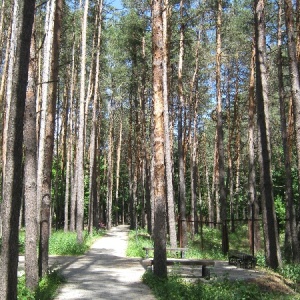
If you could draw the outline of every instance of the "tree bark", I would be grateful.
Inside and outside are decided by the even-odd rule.
[[[113,195],[113,144],[113,132],[114,114],[112,106],[110,109],[109,116],[109,124],[108,145],[107,166],[107,229],[111,229],[112,225],[112,207],[113,203],[112,199]]]
[[[179,222],[180,242],[180,247],[187,247],[187,231],[186,208],[186,194],[185,173],[184,158],[183,135],[183,124],[184,102],[182,71],[183,67],[184,45],[184,34],[183,11],[184,1],[182,0],[180,2],[180,15],[181,19],[180,30],[180,37],[178,69],[178,95],[179,99],[178,118],[178,149],[179,171],[179,204],[180,218]]]
[[[295,119],[296,144],[298,163],[298,173],[300,170],[300,118],[299,114],[300,110],[300,89],[299,62],[297,58],[297,50],[295,41],[296,41],[293,18],[294,18],[292,2],[291,0],[284,0],[285,7],[285,11],[286,29],[288,40],[289,67],[291,79],[291,88],[292,94],[293,108]],[[291,185],[293,183],[290,183],[288,189],[290,191],[289,198],[287,198],[287,211],[289,215],[290,230],[292,245],[292,257],[294,262],[300,262],[300,257],[298,235],[298,231],[296,228],[296,221],[293,202]],[[289,149],[286,149],[286,154],[285,169],[290,168],[290,160]],[[290,178],[286,180],[291,180],[291,175],[287,173],[286,176]]]
[[[166,252],[166,200],[165,189],[164,140],[164,121],[163,113],[164,109],[163,94],[163,70],[162,66],[163,60],[163,23],[162,16],[163,2],[160,0],[154,0],[152,3],[152,51],[153,59],[152,63],[153,81],[153,108],[154,134],[153,139],[154,151],[153,155],[154,161],[154,176],[153,180],[154,196],[154,274],[159,277],[167,277]]]
[[[168,215],[169,232],[170,238],[170,244],[174,249],[177,245],[176,227],[174,198],[173,187],[172,160],[171,156],[171,152],[169,123],[169,107],[168,103],[169,95],[169,80],[168,78],[169,74],[168,70],[169,52],[169,41],[170,37],[168,33],[168,22],[171,9],[167,0],[164,1],[163,20],[164,56],[163,59],[163,89],[164,111],[164,124],[165,146],[165,155],[166,175],[167,193]]]
[[[222,109],[221,81],[221,55],[222,51],[221,46],[221,36],[222,14],[222,0],[218,0],[217,16],[216,49],[217,54],[216,61],[216,81],[217,103],[217,137],[218,159],[219,176],[218,185],[219,183],[220,203],[221,207],[220,209],[220,213],[222,225],[222,250],[225,255],[229,249],[228,232],[226,218],[227,220],[226,194],[225,183],[224,160],[223,130]]]
[[[48,268],[48,263],[49,239],[51,228],[51,217],[50,213],[51,207],[51,181],[54,143],[55,121],[58,79],[59,52],[61,31],[62,11],[62,0],[56,0],[53,4],[54,14],[53,37],[52,41],[48,41],[52,44],[51,59],[49,66],[50,70],[50,82],[46,96],[47,100],[45,121],[44,152],[40,155],[43,155],[42,175],[41,198],[41,209],[40,232],[39,261],[39,275],[42,276],[46,275]]]
[[[259,216],[259,206],[257,197],[256,186],[256,180],[255,147],[255,115],[256,111],[255,94],[255,46],[253,40],[250,68],[249,96],[249,108],[248,135],[248,149],[249,153],[248,172],[248,186],[249,192],[248,196],[249,204],[249,219],[254,219],[254,224],[249,222],[248,226],[250,245],[251,250],[255,253],[261,248],[260,225],[257,220]],[[254,232],[251,230],[254,229]],[[254,236],[253,238],[252,233]]]
[[[31,50],[30,48],[31,56],[29,66],[29,72],[25,106],[24,125],[24,191],[25,213],[25,226],[26,230],[25,241],[25,264],[26,286],[33,291],[37,287],[38,281],[38,263],[37,248],[38,234],[36,193],[37,189],[36,185],[37,167],[37,162],[36,119],[36,87],[35,80],[36,70],[35,66],[36,62],[35,51],[35,43],[34,36],[32,36],[31,41]]]
[[[295,263],[299,262],[300,257],[298,237],[297,232],[295,210],[293,202],[294,197],[293,192],[293,188],[291,168],[291,159],[289,146],[288,141],[287,124],[285,106],[285,93],[283,75],[282,39],[282,1],[278,1],[278,56],[277,60],[278,72],[278,88],[280,109],[281,129],[282,140],[284,157],[285,173],[285,190],[286,212],[285,239],[285,257],[289,263],[292,261]]]
[[[81,66],[80,89],[79,117],[78,134],[77,146],[76,161],[77,195],[76,227],[77,237],[78,243],[83,243],[83,235],[84,213],[84,147],[85,117],[85,99],[86,95],[85,90],[86,66],[86,49],[87,21],[89,4],[89,0],[85,0],[82,25],[82,36],[81,59]]]
[[[102,28],[102,20],[103,0],[99,0],[98,2],[97,23],[96,21],[98,32],[97,37],[96,48],[95,69],[93,99],[93,107],[92,124],[92,128],[90,140],[90,158],[89,191],[89,228],[89,232],[92,233],[94,225],[98,226],[97,221],[95,225],[94,218],[95,214],[94,211],[94,207],[97,206],[97,190],[96,186],[97,182],[96,180],[97,172],[96,173],[97,161],[96,156],[97,150],[96,146],[97,144],[98,126],[99,118],[98,120],[99,112],[99,106],[100,98],[99,87],[100,65],[101,42]]]
[[[265,240],[266,264],[274,270],[282,265],[277,224],[274,205],[273,186],[271,171],[271,157],[270,142],[268,98],[268,91],[266,61],[265,20],[264,10],[265,4],[265,0],[255,0],[255,27],[256,49],[256,70],[257,74],[256,79],[257,116],[259,140],[259,151],[260,173],[260,183],[262,202],[262,206],[264,229]]]
[[[35,4],[35,0],[15,0],[14,4],[12,30],[9,63],[6,100],[7,100],[5,126],[7,140],[5,144],[4,155],[5,153],[5,164],[3,167],[3,184],[2,205],[1,210],[3,226],[2,239],[2,244],[0,258],[0,269],[1,273],[0,282],[0,299],[17,299],[17,279],[18,259],[19,249],[18,245],[19,229],[19,219],[22,191],[22,166],[23,118],[24,114],[30,50],[30,46]]]

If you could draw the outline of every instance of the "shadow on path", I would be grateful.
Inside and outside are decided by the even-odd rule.
[[[155,299],[148,287],[141,282],[141,277],[145,270],[141,264],[140,259],[131,259],[125,257],[128,235],[128,226],[119,226],[113,228],[103,237],[96,241],[86,255],[78,257],[68,262],[69,257],[51,257],[51,265],[57,265],[61,270],[63,275],[66,279],[67,283],[62,285],[55,300],[80,299],[108,299],[113,300],[116,299],[121,300],[131,299],[129,300],[141,299],[150,300]]]

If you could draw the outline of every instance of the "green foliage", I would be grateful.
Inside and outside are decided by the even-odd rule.
[[[283,203],[282,198],[278,195],[275,199],[274,203],[275,205],[275,210],[278,222],[281,229],[285,228],[284,227],[285,222],[286,214],[285,204]]]
[[[128,246],[126,251],[126,255],[129,257],[140,257],[145,258],[145,251],[141,248],[146,247],[153,247],[153,242],[150,237],[146,230],[140,229],[136,230],[138,231],[130,231],[129,234]]]
[[[77,235],[75,232],[71,232],[57,231],[52,234],[49,241],[49,254],[56,255],[81,255],[85,253],[89,248],[96,238],[103,236],[105,232],[104,230],[97,231],[99,232],[94,231],[92,235],[89,235],[87,231],[84,231],[84,241],[81,245],[77,243]]]
[[[54,299],[58,286],[65,281],[61,274],[56,270],[50,270],[48,275],[43,278],[42,279],[39,283],[39,285],[35,294],[35,299],[44,300]]]
[[[40,300],[49,300],[54,299],[56,292],[57,289],[60,284],[64,282],[64,279],[60,273],[56,270],[50,270],[48,274],[40,280],[39,284],[35,292],[30,291],[26,286],[25,281],[25,275],[22,276],[18,278],[18,295],[17,299],[22,300],[35,300],[33,299]]]
[[[188,282],[178,276],[172,275],[167,278],[169,279],[162,279],[155,277],[152,272],[146,272],[143,276],[143,280],[153,291],[158,300],[165,300],[173,300],[187,299],[191,300],[195,299],[208,300],[214,299],[214,300],[253,299],[292,299],[283,295],[275,293],[271,293],[268,291],[264,291],[254,284],[241,281],[230,281],[226,279],[221,281],[213,281],[208,284],[200,281],[194,282]]]
[[[19,233],[19,253],[21,254],[25,253],[25,231],[23,230],[22,229]]]
[[[18,287],[17,285],[18,290],[18,294],[17,299],[20,300],[28,300],[35,299],[34,293],[29,290],[26,286],[25,281],[25,275],[24,275],[18,278]]]
[[[256,252],[257,266],[265,267],[266,265],[266,260],[265,255],[263,251],[259,251],[257,254]]]
[[[278,269],[278,273],[282,275],[285,278],[291,280],[295,283],[299,283],[300,281],[300,265],[298,264],[285,264],[283,267]]]

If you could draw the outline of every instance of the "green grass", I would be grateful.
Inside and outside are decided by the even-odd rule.
[[[227,300],[244,300],[248,299],[255,300],[274,299],[293,300],[300,299],[300,295],[289,295],[269,292],[253,284],[243,281],[228,281],[225,276],[217,281],[212,280],[206,283],[200,282],[192,283],[185,280],[174,274],[168,275],[168,279],[163,280],[155,277],[152,273],[146,272],[143,277],[143,281],[152,289],[157,299],[166,300],[178,299]],[[223,255],[221,245],[221,234],[218,229],[203,227],[203,241],[200,235],[195,235],[193,239],[189,238],[188,249],[186,254],[186,258],[192,258],[222,260],[227,261],[228,257]],[[131,231],[129,235],[129,242],[127,252],[127,256],[131,256],[145,258],[145,251],[141,249],[144,247],[153,247],[153,242],[145,230],[140,230],[136,231]],[[229,233],[230,249],[236,249],[245,252],[250,253],[247,242],[247,226],[238,227],[235,233]],[[300,281],[300,265],[293,265],[284,264],[284,266],[276,271],[285,278],[292,281],[294,290],[297,292]],[[258,267],[259,266],[265,267],[265,257],[263,251],[256,253]],[[153,252],[149,254],[153,258]],[[170,252],[166,254],[170,258]]]
[[[171,274],[167,279],[162,279],[158,278],[151,272],[146,272],[143,276],[143,280],[152,290],[157,299],[162,300],[183,300],[187,299],[192,300],[249,300],[263,300],[274,299],[278,300],[282,299],[289,300],[293,300],[300,299],[298,296],[292,295],[285,295],[277,293],[272,293],[263,290],[254,284],[248,283],[241,281],[230,281],[226,279],[208,283],[203,283],[199,281],[195,283],[188,282],[180,277]]]
[[[49,255],[81,255],[85,253],[96,239],[104,235],[106,231],[102,229],[97,231],[95,229],[91,235],[85,230],[83,234],[84,238],[84,242],[81,244],[77,244],[77,236],[76,232],[65,232],[62,230],[57,231],[53,231],[50,237],[49,242]],[[19,236],[19,250],[20,254],[25,254],[25,230],[21,230]]]
[[[35,292],[32,292],[26,288],[25,281],[25,275],[24,275],[18,279],[18,298],[16,299],[23,300],[49,300],[54,299],[57,289],[61,283],[65,281],[61,274],[56,270],[50,270],[47,276],[43,277],[40,281],[38,286]]]
[[[81,255],[85,253],[90,247],[93,242],[98,238],[104,235],[105,231],[103,230],[96,232],[95,230],[91,236],[88,232],[84,230],[84,241],[81,245],[77,243],[77,234],[74,232],[69,232],[65,233],[64,231],[57,231],[52,234],[49,240],[49,255]]]
[[[145,258],[145,251],[141,248],[146,247],[153,247],[153,242],[147,231],[143,229],[139,229],[138,231],[130,231],[129,234],[128,246],[126,251],[126,255],[129,257],[140,257]]]

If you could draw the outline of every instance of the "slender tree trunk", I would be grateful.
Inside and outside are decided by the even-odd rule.
[[[192,78],[190,84],[190,90],[189,103],[191,107],[193,107],[193,116],[191,116],[193,125],[193,130],[190,131],[190,135],[191,139],[190,143],[191,147],[191,159],[190,157],[191,165],[190,169],[191,175],[191,212],[192,232],[198,234],[198,224],[197,201],[197,195],[198,173],[198,135],[197,131],[198,127],[198,105],[199,99],[198,94],[195,93],[197,87],[196,80],[198,74],[199,64],[199,54],[201,34],[201,30],[199,30],[198,37],[195,54],[195,66]],[[194,100],[195,102],[193,106],[193,104]]]
[[[74,94],[76,82],[75,67],[75,35],[73,35],[73,41],[74,39],[72,50],[72,63],[71,76],[70,99],[70,114],[69,121],[70,119],[69,128],[69,138],[70,142],[68,143],[70,155],[69,153],[69,168],[70,168],[69,172],[70,180],[69,178],[70,187],[69,192],[70,190],[70,222],[69,229],[71,232],[75,232],[76,198],[76,193],[77,193],[75,176],[74,163],[74,150],[75,130],[73,130],[73,124],[75,124],[75,113]],[[66,197],[67,195],[67,182],[66,184]]]
[[[293,18],[294,18],[292,2],[291,0],[284,0],[285,7],[285,11],[286,29],[288,40],[289,67],[291,78],[291,85],[293,105],[294,113],[295,117],[296,137],[296,145],[298,161],[298,173],[300,169],[300,115],[299,117],[300,109],[300,80],[297,56],[296,41]],[[298,233],[296,229],[296,222],[293,201],[291,182],[287,188],[290,192],[288,195],[286,192],[287,200],[287,211],[289,215],[290,230],[292,245],[292,258],[294,262],[300,262],[300,253],[299,248]],[[290,167],[290,160],[289,149],[286,149],[286,153],[285,168],[287,172]],[[286,172],[287,180],[291,180],[291,174]]]
[[[222,0],[218,0],[217,19],[216,47],[217,56],[216,61],[216,81],[217,103],[217,142],[218,154],[219,180],[220,202],[221,207],[220,211],[222,226],[222,250],[225,255],[229,249],[228,232],[226,218],[227,220],[227,209],[225,183],[224,160],[223,130],[222,109],[221,81],[221,52],[222,54],[221,45],[221,36],[222,14]]]
[[[45,34],[43,54],[43,61],[42,82],[41,103],[41,107],[38,107],[38,112],[40,111],[39,123],[38,132],[39,130],[38,145],[38,159],[37,182],[37,205],[38,211],[41,211],[41,205],[43,196],[42,193],[43,178],[45,153],[45,146],[46,140],[45,136],[46,128],[46,116],[47,108],[49,104],[48,96],[49,94],[48,90],[49,86],[51,69],[51,57],[53,42],[54,27],[55,9],[56,4],[55,0],[51,0],[47,2],[46,12],[45,27]],[[40,214],[38,214],[38,222],[40,226]]]
[[[261,193],[265,241],[266,261],[268,266],[274,269],[282,265],[277,224],[274,205],[273,186],[271,171],[271,161],[270,138],[269,124],[268,97],[267,71],[266,66],[266,62],[265,19],[264,12],[265,0],[255,0],[255,21],[256,53],[256,70],[257,74],[256,79],[257,115],[259,142],[260,181]]]
[[[116,168],[116,195],[115,193],[116,201],[116,205],[119,205],[119,195],[120,177],[120,167],[121,157],[122,141],[123,129],[122,114],[121,114],[119,126],[119,136],[117,149]],[[118,224],[118,217],[116,221]]]
[[[83,16],[82,27],[82,36],[81,59],[81,66],[80,89],[79,117],[78,136],[77,146],[76,161],[77,193],[77,202],[76,221],[76,225],[77,239],[78,243],[83,243],[83,235],[84,213],[84,147],[85,117],[85,99],[86,95],[85,90],[86,66],[86,49],[87,21],[89,4],[89,0],[85,0]]]
[[[182,19],[183,17],[183,11],[184,1],[182,0],[180,2],[180,14],[181,18],[180,31],[179,59],[178,66],[178,95],[179,99],[178,118],[178,148],[179,170],[179,193],[180,219],[179,223],[180,239],[180,247],[187,247],[187,231],[186,208],[186,196],[185,173],[184,158],[183,135],[183,123],[184,103],[182,71],[183,67],[184,45],[184,24]]]
[[[55,121],[58,79],[59,50],[60,44],[62,13],[62,0],[56,0],[54,8],[55,10],[52,45],[50,69],[50,84],[48,89],[46,113],[45,126],[45,137],[43,159],[43,164],[42,168],[43,172],[43,179],[41,189],[41,209],[40,232],[39,263],[39,275],[44,276],[48,270],[48,257],[49,237],[51,229],[51,183],[52,167],[54,143]]]
[[[5,127],[7,141],[5,145],[5,164],[3,167],[3,187],[1,211],[3,224],[2,243],[0,257],[0,268],[1,272],[0,281],[0,299],[17,299],[17,277],[19,246],[18,248],[19,226],[19,219],[22,191],[22,164],[23,120],[25,104],[30,48],[35,2],[34,0],[15,0],[14,5],[12,29],[7,86],[6,101],[7,99]]]
[[[164,123],[165,145],[165,154],[166,174],[167,192],[168,214],[169,233],[170,237],[170,244],[174,249],[177,245],[176,227],[174,199],[173,186],[172,162],[171,153],[170,137],[169,124],[169,107],[168,103],[169,93],[168,65],[169,57],[169,41],[170,37],[168,34],[168,23],[170,11],[169,2],[165,0],[164,2],[163,19],[163,30],[164,46],[163,69],[163,89],[164,111]]]
[[[255,115],[256,111],[255,96],[255,46],[253,41],[252,49],[252,53],[250,67],[249,97],[249,111],[248,134],[248,141],[249,161],[248,165],[249,171],[248,175],[249,203],[249,215],[250,219],[255,219],[254,224],[249,222],[249,233],[250,246],[251,250],[253,249],[255,253],[261,248],[260,228],[260,224],[257,220],[259,216],[259,208],[256,190],[256,177],[255,154]],[[254,229],[254,232],[251,230]]]
[[[163,4],[161,0],[157,0],[152,3],[152,49],[153,59],[152,63],[153,69],[153,110],[154,132],[154,141],[153,139],[154,151],[153,155],[154,161],[154,179],[153,177],[154,196],[154,274],[159,277],[167,277],[166,252],[166,200],[165,189],[164,140],[164,120],[163,114],[164,110],[163,93],[163,68],[161,67],[163,62],[163,21],[162,16]]]
[[[96,146],[97,142],[97,136],[99,108],[99,101],[100,97],[99,92],[100,62],[101,43],[102,27],[102,20],[103,0],[99,0],[98,3],[97,26],[98,30],[96,46],[95,71],[94,81],[93,102],[92,128],[90,142],[90,164],[89,193],[90,197],[89,201],[89,231],[91,234],[94,224],[94,211],[95,203],[97,203],[97,195],[94,194],[97,191],[96,186],[97,183],[96,178],[97,173],[96,170],[97,163],[96,154],[97,150]]]
[[[35,42],[32,35],[31,42],[31,58],[29,66],[29,72],[25,106],[24,127],[24,191],[25,213],[25,225],[26,229],[25,242],[25,264],[26,286],[32,291],[37,287],[38,281],[38,266],[37,245],[38,237],[37,210],[36,193],[37,159],[36,122],[36,89],[35,80],[36,70],[35,66],[36,62],[35,55]]]
[[[108,161],[107,170],[107,229],[110,229],[112,226],[112,208],[113,200],[112,202],[113,192],[113,131],[114,115],[112,108],[110,109],[109,124],[109,133],[108,150],[108,154],[107,163]]]
[[[203,157],[205,173],[205,178],[207,194],[206,193],[207,197],[208,217],[208,224],[211,228],[214,226],[215,218],[213,201],[212,200],[210,186],[209,173],[207,161],[206,144],[207,143],[206,139],[206,135],[204,132],[203,137]]]
[[[65,199],[64,218],[64,232],[67,232],[69,229],[69,213],[70,195],[70,190],[71,172],[71,149],[70,144],[67,148],[66,170],[66,174],[65,179],[66,177],[65,190]]]

